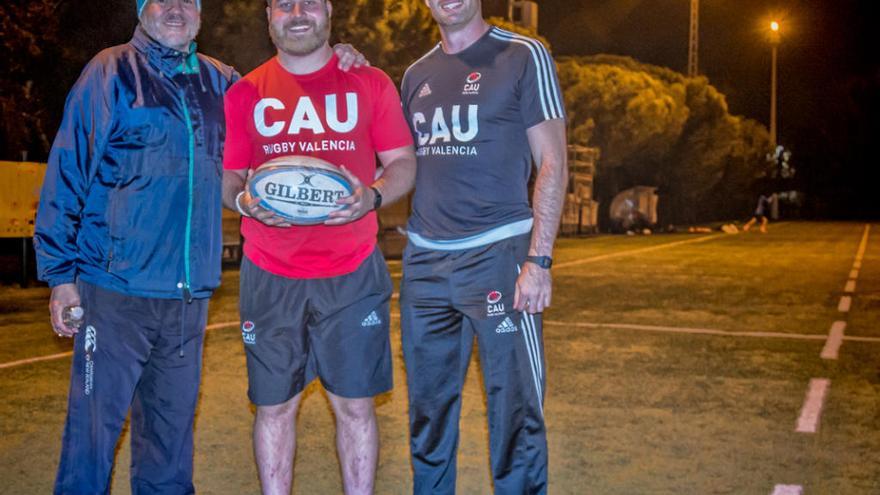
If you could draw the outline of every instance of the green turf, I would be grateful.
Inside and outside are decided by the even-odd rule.
[[[768,234],[715,235],[708,240],[664,247],[640,254],[627,252],[701,238],[697,235],[611,236],[559,240],[556,262],[589,261],[555,271],[555,306],[546,314],[545,343],[548,365],[547,415],[552,494],[770,494],[775,484],[801,484],[808,494],[880,494],[880,343],[846,341],[838,361],[821,361],[822,340],[693,335],[573,326],[577,323],[635,324],[794,334],[825,334],[836,318],[848,321],[847,335],[880,336],[880,229],[874,227],[849,316],[836,311],[864,226],[856,223],[773,223]],[[249,438],[253,411],[245,396],[246,380],[240,334],[234,326],[210,331],[206,339],[204,377],[196,431],[196,487],[203,494],[259,493]],[[64,414],[69,358],[0,371],[0,493],[46,493],[51,490]],[[320,387],[311,386],[301,409],[294,493],[303,494],[340,493],[338,467],[333,448],[333,419]],[[65,351],[70,345],[53,337],[45,321],[47,291],[3,289],[0,307],[0,362]],[[407,445],[405,379],[396,318],[392,327],[396,389],[377,399],[382,446],[376,493],[403,494],[412,491]],[[489,493],[487,437],[478,363],[474,361],[466,384],[459,461],[459,494]],[[826,408],[816,435],[793,431],[810,378],[831,379]],[[228,271],[211,307],[210,323],[237,321],[237,271]],[[127,493],[128,451],[121,447],[113,493]]]

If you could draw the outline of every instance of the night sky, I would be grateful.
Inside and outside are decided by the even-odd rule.
[[[700,71],[727,96],[732,112],[754,118],[768,125],[770,92],[770,46],[766,38],[767,26],[773,17],[782,23],[782,43],[779,49],[779,108],[780,142],[786,142],[786,132],[801,126],[804,119],[812,119],[824,97],[823,89],[853,74],[877,72],[877,54],[867,47],[878,47],[877,25],[869,26],[873,19],[867,12],[868,3],[843,0],[772,1],[760,0],[700,0]],[[631,56],[641,61],[685,72],[687,64],[689,0],[540,0],[540,31],[551,41],[555,55],[610,53]]]

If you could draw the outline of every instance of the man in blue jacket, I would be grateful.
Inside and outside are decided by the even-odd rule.
[[[40,277],[51,285],[50,309],[52,326],[59,336],[75,337],[68,409],[55,493],[108,493],[115,446],[129,408],[131,412],[131,493],[192,494],[193,420],[197,399],[208,298],[220,282],[221,235],[221,163],[224,132],[223,93],[238,77],[232,68],[196,52],[194,38],[200,26],[200,0],[138,0],[139,25],[129,43],[105,49],[89,62],[67,98],[64,117],[50,154],[36,225],[35,240]],[[64,323],[61,312],[70,306],[82,306],[86,312],[80,329]]]

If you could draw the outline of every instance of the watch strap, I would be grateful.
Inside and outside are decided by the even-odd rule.
[[[378,210],[381,206],[383,198],[381,192],[375,187],[370,185],[370,189],[372,189],[374,193],[374,197],[373,210]]]
[[[552,258],[548,256],[526,256],[526,262],[530,262],[535,264],[542,268],[547,269],[551,268],[552,264]]]

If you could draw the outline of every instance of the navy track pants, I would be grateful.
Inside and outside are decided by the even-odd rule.
[[[207,315],[208,299],[198,299],[188,304],[183,301],[132,297],[79,281],[78,285],[85,314],[84,324],[75,337],[67,415],[54,494],[108,494],[116,445],[127,414],[131,408],[131,490],[133,494],[192,494],[193,423],[200,377],[203,338]]]
[[[410,438],[414,477],[414,494],[455,494],[456,466],[462,389],[476,336],[487,397],[491,465],[495,494],[542,494],[547,492],[547,450],[543,406],[545,379],[541,316],[514,312],[513,307],[515,283],[520,265],[527,254],[530,236],[524,235],[503,240],[490,245],[459,251],[441,251],[419,248],[410,243],[404,255],[404,273],[401,289],[401,332],[407,375],[410,415]]]

